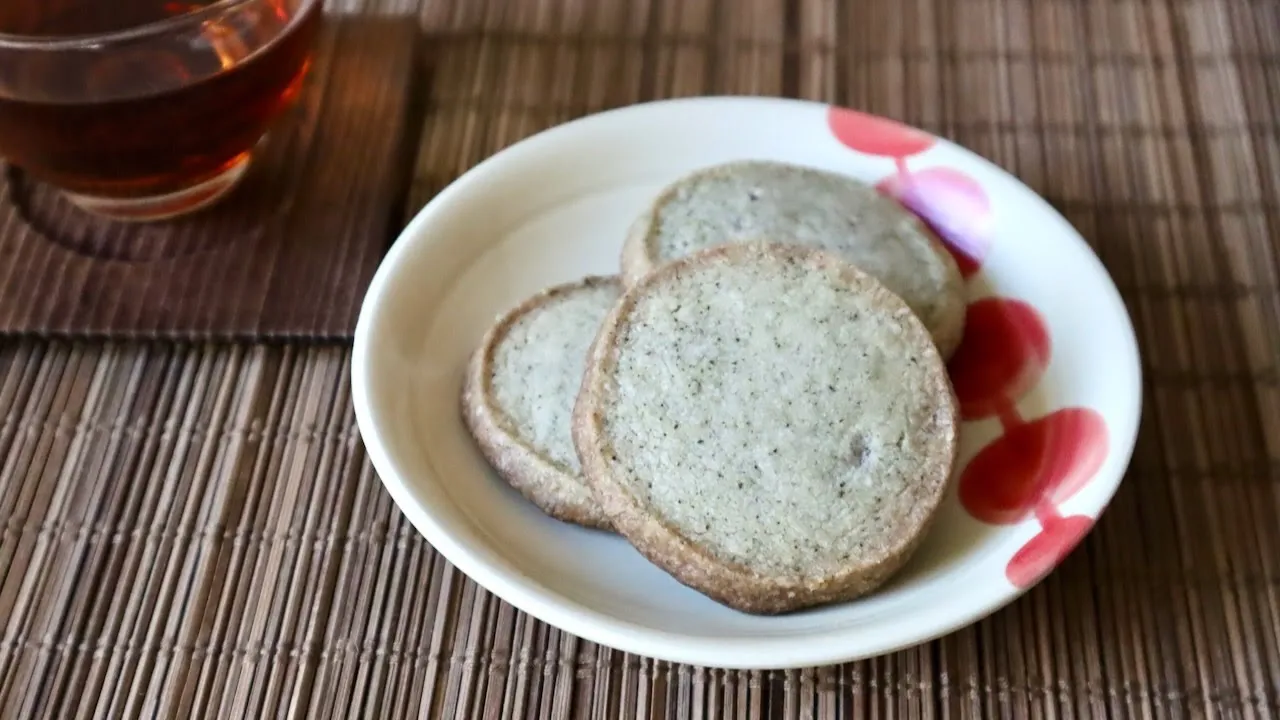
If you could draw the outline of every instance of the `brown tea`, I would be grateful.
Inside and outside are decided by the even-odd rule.
[[[297,94],[310,63],[313,43],[321,18],[320,3],[307,0],[259,0],[212,8],[211,0],[1,0],[0,5],[0,156],[31,174],[75,194],[122,198],[156,196],[188,188],[242,163],[279,111]],[[167,19],[170,27],[136,33],[132,29]],[[76,36],[117,32],[101,42],[81,42]]]

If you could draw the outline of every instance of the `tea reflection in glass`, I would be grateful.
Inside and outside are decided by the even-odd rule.
[[[59,188],[86,210],[121,219],[150,220],[182,214],[214,202],[234,187],[247,168],[254,147],[300,89],[309,66],[321,16],[320,0],[0,0],[0,158]]]

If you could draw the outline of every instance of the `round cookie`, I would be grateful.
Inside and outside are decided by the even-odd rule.
[[[958,409],[942,360],[925,327],[905,304],[868,274],[830,254],[800,247],[771,244],[734,244],[698,252],[665,265],[638,281],[609,313],[592,348],[573,418],[573,438],[586,476],[612,526],[648,558],[687,585],[731,607],[754,613],[775,613],[858,597],[877,588],[904,564],[923,537],[945,493],[956,455]]]
[[[632,223],[622,251],[621,268],[624,283],[629,286],[661,264],[718,244],[758,241],[762,238],[831,251],[867,272],[900,297],[924,322],[945,360],[952,356],[963,334],[965,303],[964,282],[954,259],[934,234],[910,212],[864,183],[843,175],[774,161],[737,161],[699,170],[674,182]]]
[[[607,529],[609,525],[581,475],[580,465],[570,437],[571,413],[580,384],[587,352],[602,320],[621,294],[620,282],[614,277],[588,277],[581,281],[545,289],[500,317],[487,333],[469,363],[463,385],[462,405],[465,424],[486,458],[503,479],[543,511],[556,518],[581,525]]]

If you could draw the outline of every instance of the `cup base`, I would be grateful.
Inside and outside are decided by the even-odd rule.
[[[224,198],[243,178],[250,164],[251,156],[246,152],[242,157],[230,164],[216,175],[190,187],[175,192],[145,197],[115,198],[67,192],[63,192],[69,200],[82,209],[96,215],[123,222],[148,222],[172,219],[206,208]]]

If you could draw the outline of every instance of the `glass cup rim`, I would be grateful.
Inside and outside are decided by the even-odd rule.
[[[218,0],[211,4],[194,11],[130,28],[106,33],[79,35],[53,36],[37,36],[0,33],[0,50],[57,51],[98,51],[117,44],[155,36],[183,27],[240,6],[260,2],[264,0]],[[299,11],[305,10],[321,0],[300,0]]]

